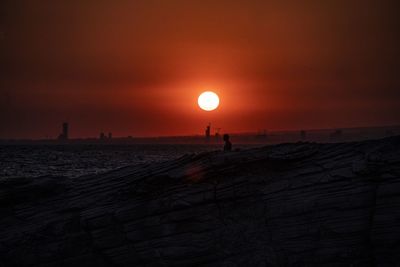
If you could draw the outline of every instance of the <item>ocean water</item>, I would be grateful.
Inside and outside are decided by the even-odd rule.
[[[141,144],[139,145],[50,145],[46,146],[40,145],[32,145],[0,146],[0,178],[13,177],[37,177],[45,175],[66,176],[71,178],[83,175],[101,173],[122,167],[127,166],[168,160],[180,157],[186,154],[198,153],[206,151],[222,150],[222,145],[195,145],[179,144],[175,145],[165,144],[149,145],[151,144]],[[251,145],[242,145],[235,148],[245,148]]]

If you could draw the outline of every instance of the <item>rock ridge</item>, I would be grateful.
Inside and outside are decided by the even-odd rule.
[[[186,155],[176,160],[123,168],[100,175],[91,175],[70,179],[63,177],[17,178],[0,180],[0,266],[69,266],[73,265],[104,266],[396,266],[400,261],[400,136],[359,142],[329,144],[307,143],[289,143],[226,153],[217,151]]]

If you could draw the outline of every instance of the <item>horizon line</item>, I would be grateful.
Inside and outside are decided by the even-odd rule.
[[[259,130],[265,130],[267,135],[270,133],[298,132],[301,131],[319,131],[340,130],[363,129],[386,128],[400,128],[400,124],[394,124],[390,125],[384,125],[362,126],[342,127],[320,128],[313,128],[291,129],[281,129],[269,130],[260,128]],[[135,136],[133,135],[117,136],[111,138],[113,139],[122,139],[126,138],[139,139],[151,139],[174,138],[202,137],[205,135],[198,133],[196,134],[170,135],[148,135],[150,136],[139,135]],[[59,140],[56,138],[6,138],[0,137],[0,141],[44,141]],[[236,132],[226,132],[233,136],[257,135],[261,133],[258,131],[240,131]],[[70,138],[67,140],[80,140],[99,139],[99,136],[90,136],[88,137],[78,137]],[[219,134],[222,135],[222,133]]]

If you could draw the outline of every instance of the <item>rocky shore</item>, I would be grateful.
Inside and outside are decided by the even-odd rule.
[[[298,143],[276,145],[226,153],[220,151],[186,155],[176,160],[124,168],[99,175],[84,176],[72,179],[60,177],[18,178],[0,179],[0,266],[252,266],[398,266],[400,262],[400,136],[387,139],[335,144]]]

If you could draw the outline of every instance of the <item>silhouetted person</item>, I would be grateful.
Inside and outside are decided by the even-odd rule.
[[[232,144],[229,139],[230,138],[228,134],[224,134],[223,139],[225,143],[224,147],[224,151],[231,151],[232,149]]]

